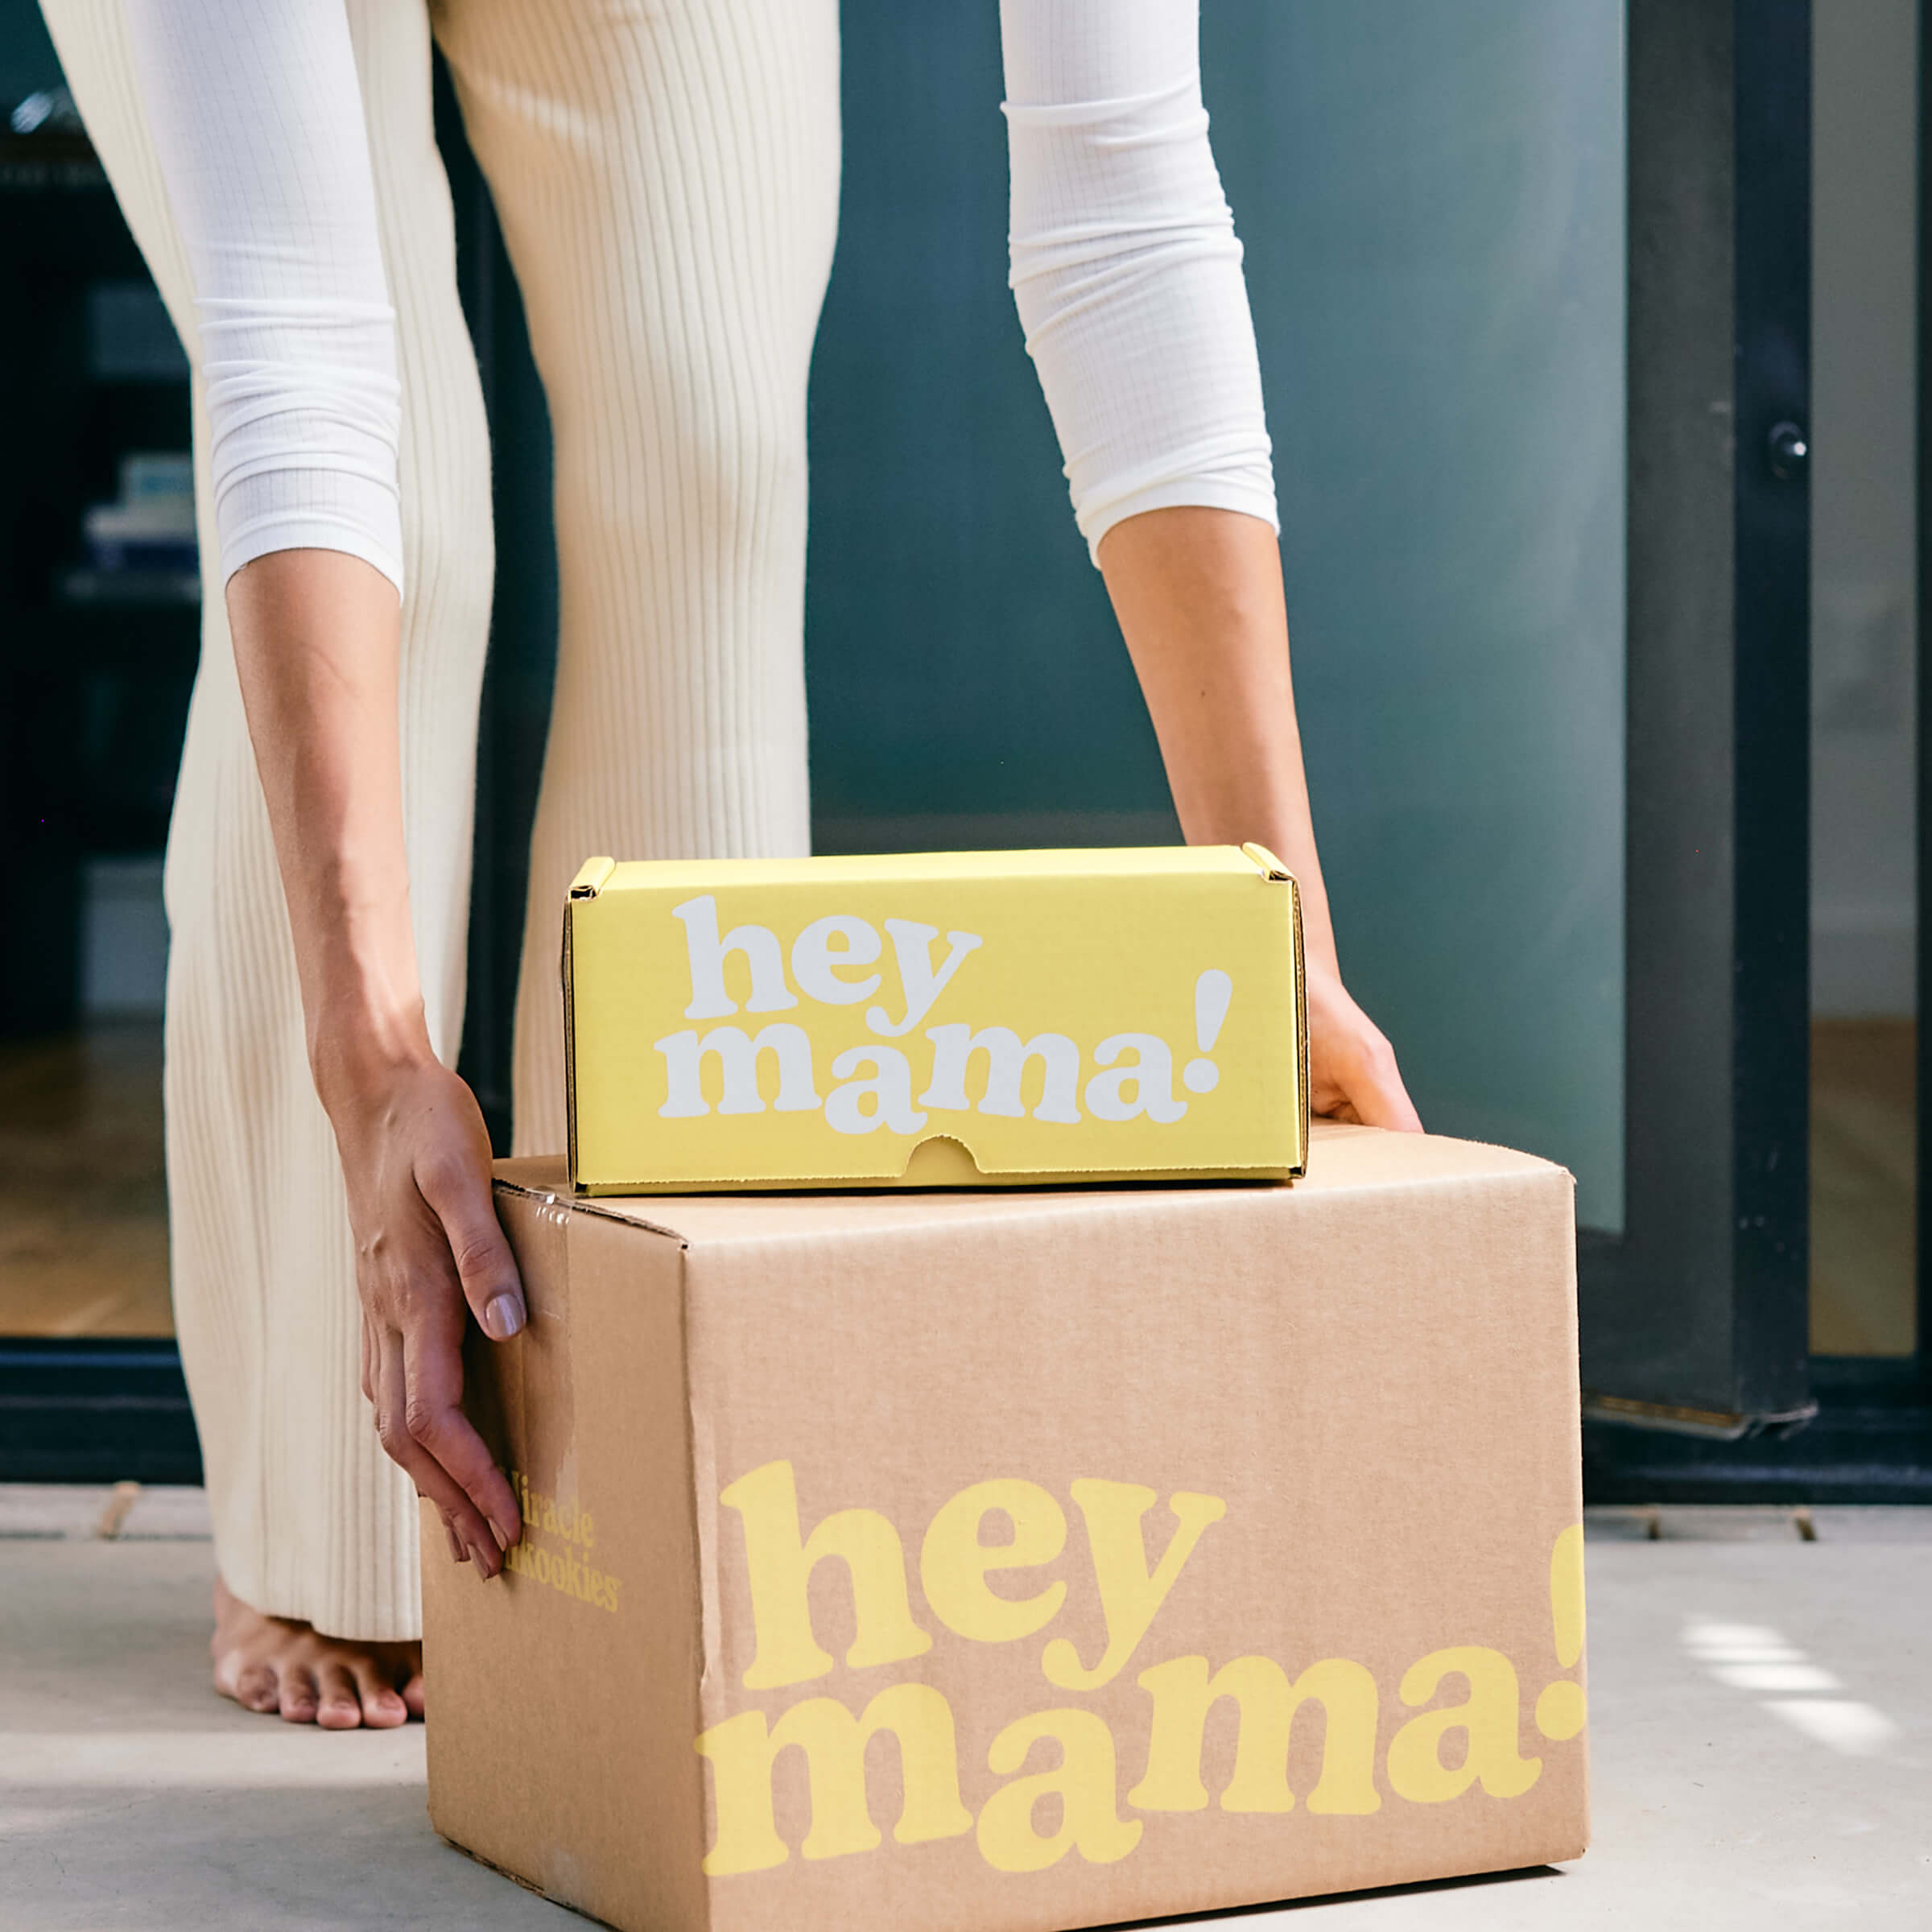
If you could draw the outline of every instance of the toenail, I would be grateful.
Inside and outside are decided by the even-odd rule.
[[[506,1292],[493,1297],[485,1309],[483,1323],[486,1331],[493,1340],[506,1340],[514,1336],[524,1327],[525,1311],[520,1298]]]

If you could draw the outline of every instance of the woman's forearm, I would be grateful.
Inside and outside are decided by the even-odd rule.
[[[1153,510],[1117,522],[1100,541],[1098,557],[1156,729],[1176,808],[1190,843],[1262,843],[1295,873],[1302,897],[1312,1104],[1315,1112],[1369,1124],[1414,1130],[1421,1125],[1386,1040],[1356,1006],[1341,981],[1331,918],[1315,845],[1293,692],[1282,579],[1274,530],[1259,518],[1216,508],[1185,506]]]
[[[453,1554],[494,1576],[520,1524],[515,1496],[462,1409],[462,1349],[469,1314],[497,1340],[516,1335],[527,1319],[517,1268],[493,1210],[486,1127],[469,1088],[436,1060],[427,1032],[411,923],[403,823],[398,724],[399,602],[395,586],[369,562],[332,550],[293,549],[262,555],[229,578],[227,599],[239,679],[284,884],[316,1087],[330,1117],[341,1157],[363,1313],[362,1381],[383,1446],[443,1517]]]
[[[1183,835],[1191,844],[1260,842],[1282,858],[1301,885],[1307,947],[1335,970],[1335,940],[1315,844],[1294,698],[1283,587],[1276,536],[1268,524],[1233,511],[1193,506],[1154,510],[1116,524],[1099,545],[1100,566],[1156,730]]]
[[[313,1071],[326,1105],[390,1068],[430,1055],[411,919],[402,819],[398,714],[399,609],[396,588],[371,565],[340,551],[290,549],[258,558],[229,579],[227,596],[237,670],[287,900]]]

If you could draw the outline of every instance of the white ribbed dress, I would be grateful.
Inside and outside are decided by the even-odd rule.
[[[809,840],[802,643],[807,371],[836,231],[840,153],[836,0],[43,0],[70,85],[195,366],[195,437],[206,597],[204,646],[170,843],[167,1103],[176,1323],[200,1432],[223,1578],[248,1603],[343,1636],[394,1639],[418,1630],[415,1509],[407,1480],[382,1455],[361,1391],[353,1253],[334,1144],[308,1078],[292,949],[219,593],[232,571],[275,549],[324,547],[363,557],[402,592],[403,814],[431,1038],[451,1059],[460,1034],[477,720],[493,568],[487,440],[476,371],[456,298],[451,207],[431,127],[431,31],[447,56],[520,283],[553,424],[560,604],[557,694],[536,825],[516,1050],[517,1146],[553,1149],[564,1139],[555,925],[565,883],[587,852],[688,857],[803,852]],[[1001,0],[1012,173],[1012,283],[1089,545],[1121,518],[1160,506],[1208,503],[1274,521],[1273,483],[1239,247],[1209,148],[1198,79],[1196,0]]]

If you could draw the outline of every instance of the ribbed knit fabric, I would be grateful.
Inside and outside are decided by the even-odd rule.
[[[419,1629],[415,1505],[410,1484],[381,1452],[359,1387],[359,1316],[345,1203],[332,1135],[312,1087],[285,906],[234,672],[216,546],[205,388],[196,378],[194,426],[204,595],[203,648],[172,822],[166,881],[171,928],[166,1090],[172,1272],[178,1333],[200,1435],[221,1571],[249,1604],[346,1636],[402,1638]],[[456,295],[452,212],[431,129],[429,28],[420,8],[361,0],[351,6],[385,258],[398,316],[397,364],[402,389],[402,734],[412,902],[431,1034],[440,1054],[452,1056],[460,1033],[477,711],[493,573],[486,431],[474,366]],[[126,216],[197,369],[201,361],[190,267],[149,140],[120,0],[51,0],[45,11],[68,76]]]
[[[150,134],[192,276],[223,579],[257,557],[282,549],[320,547],[360,555],[402,587],[398,473],[400,416],[394,316],[387,294],[362,97],[347,14],[338,0],[124,0]]]
[[[317,546],[361,555],[400,584],[394,326],[378,236],[362,97],[344,0],[125,0],[151,133],[194,279],[224,573],[273,550]],[[1077,521],[1093,554],[1114,523],[1152,508],[1205,503],[1275,520],[1270,456],[1238,242],[1214,161],[1198,70],[1198,0],[1001,0],[1011,173],[1010,279],[1064,455]],[[803,125],[765,40],[723,8],[678,60],[676,10],[646,24],[610,19],[506,17],[496,0],[434,0],[449,41],[466,49],[473,119],[518,184],[528,161],[549,178],[529,208],[566,211],[564,234],[580,238],[585,205],[630,218],[638,236],[662,240],[666,204],[627,193],[626,177],[676,130],[679,159],[776,159]],[[736,242],[755,235],[769,215],[715,188],[671,217],[680,234],[709,229],[724,252],[688,265],[743,285]],[[686,341],[685,376],[720,375],[726,418],[770,400],[768,383],[745,384],[728,345]],[[522,220],[519,261],[544,270],[553,230]],[[770,139],[744,118],[745,95],[773,118]],[[692,111],[661,118],[638,113],[673,101]]]
[[[460,1034],[477,716],[493,576],[486,427],[456,292],[452,213],[431,122],[430,21],[448,56],[521,285],[554,427],[561,630],[556,697],[534,844],[514,1062],[518,1150],[564,1144],[557,918],[567,881],[587,854],[690,857],[803,853],[809,836],[802,647],[807,369],[836,235],[840,143],[836,0],[346,0],[359,104],[345,100],[344,0],[43,0],[75,97],[195,366],[195,444],[207,614],[168,857],[167,1135],[176,1324],[200,1427],[222,1575],[245,1601],[349,1637],[404,1637],[418,1629],[415,1514],[407,1480],[382,1455],[361,1391],[353,1258],[336,1148],[311,1084],[287,922],[221,597],[228,568],[296,543],[348,550],[385,568],[403,590],[400,698],[405,823],[418,952],[432,1042],[449,1059]],[[1003,0],[1013,180],[1013,283],[1090,543],[1122,517],[1167,503],[1208,503],[1274,519],[1273,487],[1238,248],[1208,149],[1195,65],[1195,0]],[[279,257],[318,236],[343,278]],[[373,193],[382,267],[349,230]],[[178,210],[157,162],[147,103],[158,99]],[[394,310],[392,393],[382,308]],[[246,130],[196,118],[253,115]]]
[[[521,276],[555,428],[561,611],[559,684],[535,847],[518,1066],[518,1145],[562,1145],[555,955],[563,884],[591,850],[688,856],[803,852],[808,840],[802,648],[805,374],[835,233],[839,158],[836,17],[833,0],[694,0],[646,10],[461,0],[436,15]],[[205,597],[203,650],[170,840],[167,1092],[171,1254],[178,1334],[200,1430],[222,1577],[245,1601],[345,1637],[402,1638],[419,1629],[415,1505],[408,1480],[382,1454],[359,1385],[359,1315],[339,1162],[308,1074],[291,939],[221,600],[204,382],[196,378],[195,437]],[[456,291],[452,213],[431,128],[429,19],[404,0],[351,0],[348,14],[364,101],[401,385],[402,742],[412,905],[432,1042],[452,1060],[461,1029],[476,724],[493,569],[485,419]],[[155,162],[121,0],[45,0],[44,10],[76,99],[193,363],[202,361],[189,260]]]
[[[1010,275],[1017,304],[1059,437],[1078,524],[1097,564],[1100,542],[1117,522],[1147,510],[1187,504],[1230,509],[1278,526],[1258,363],[1238,241],[1210,146],[1198,68],[1198,0],[1001,0],[1010,167]]]
[[[560,605],[555,703],[535,833],[515,1043],[513,1131],[518,1152],[555,1151],[565,1141],[558,955],[564,890],[587,855],[620,850],[635,858],[803,854],[810,840],[803,653],[807,376],[836,230],[840,136],[836,0],[688,0],[646,8],[526,5],[526,0],[447,0],[435,13],[473,148],[489,178],[524,302],[552,420]]]

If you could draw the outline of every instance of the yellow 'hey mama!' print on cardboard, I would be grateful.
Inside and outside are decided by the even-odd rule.
[[[564,971],[572,1179],[580,1193],[826,1185],[949,1185],[1134,1177],[1290,1179],[1303,1170],[1308,1121],[1298,890],[1273,856],[1253,846],[704,863],[586,864],[565,913]]]
[[[1096,1865],[1126,1859],[1141,1841],[1143,1814],[1224,1812],[1367,1817],[1393,1802],[1437,1806],[1477,1788],[1493,1800],[1521,1798],[1538,1782],[1542,1759],[1521,1744],[1525,1693],[1542,1739],[1566,1744],[1584,1728],[1584,1690],[1575,1675],[1583,1641],[1582,1525],[1572,1525],[1554,1539],[1548,1578],[1556,1676],[1538,1687],[1502,1649],[1462,1640],[1418,1657],[1389,1685],[1353,1659],[1166,1654],[1158,1625],[1162,1608],[1188,1564],[1211,1561],[1214,1538],[1240,1532],[1220,1496],[1176,1490],[1159,1509],[1154,1488],[1118,1480],[1078,1479],[1070,1485],[1104,1619],[1105,1645],[1088,1662],[1066,1637],[1050,1637],[1039,1650],[1039,1707],[1000,1715],[986,1765],[1001,1779],[975,1817],[962,1801],[959,1732],[951,1700],[917,1664],[934,1646],[930,1622],[975,1644],[1018,1644],[1049,1632],[1068,1594],[1065,1579],[992,1587],[989,1575],[1048,1570],[1069,1550],[1067,1512],[1046,1487],[1018,1477],[989,1478],[963,1489],[937,1510],[917,1548],[918,1610],[907,1545],[881,1512],[847,1507],[802,1534],[794,1464],[777,1460],[740,1477],[719,1499],[740,1521],[756,1648],[741,1684],[757,1694],[818,1686],[796,1702],[745,1710],[700,1733],[695,1747],[711,1767],[715,1839],[703,1863],[712,1878],[771,1869],[792,1856],[774,1814],[778,1757],[795,1747],[805,1760],[811,1823],[799,1848],[806,1860],[832,1859],[883,1847],[867,1783],[868,1745],[883,1735],[897,1746],[901,1799],[892,1839],[902,1847],[972,1835],[987,1865],[1005,1873],[1042,1872],[1071,1854]],[[1121,1763],[1112,1728],[1086,1698],[1125,1674],[1148,1699],[1143,1761]],[[854,1634],[840,1663],[817,1641],[808,1590],[814,1569],[832,1561],[849,1587]],[[1202,1777],[1208,1724],[1224,1699],[1237,1725],[1232,1774],[1212,1797]],[[1298,1723],[1319,1727],[1319,1771],[1300,1794],[1289,1782]],[[1385,1702],[1410,1712],[1378,1752]],[[1057,1761],[1026,1770],[1042,1742],[1057,1747]],[[1042,1831],[1035,1812],[1057,1798],[1057,1822]]]

